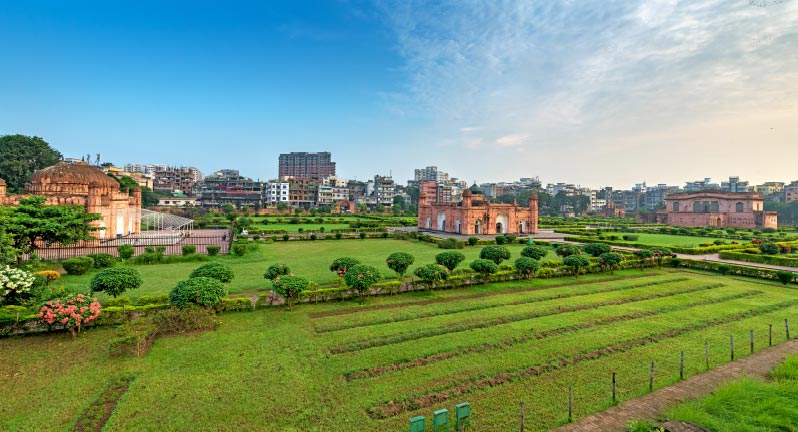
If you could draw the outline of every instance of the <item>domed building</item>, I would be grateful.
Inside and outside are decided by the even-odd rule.
[[[79,205],[84,207],[88,213],[99,213],[102,218],[92,223],[102,229],[93,233],[99,239],[109,239],[139,232],[141,227],[141,189],[136,186],[131,197],[126,191],[121,191],[118,182],[98,169],[85,163],[72,163],[60,162],[55,165],[35,172],[24,188],[24,195],[6,195],[6,182],[0,178],[0,205],[8,206],[17,205],[20,199],[29,196],[43,196],[47,198],[45,205]]]
[[[461,203],[434,203],[429,201],[427,195],[423,192],[419,195],[418,218],[418,228],[467,235],[532,234],[536,234],[538,230],[538,199],[534,194],[530,199],[528,207],[522,207],[516,204],[498,204],[492,203],[484,197],[483,191],[475,184],[463,192]]]

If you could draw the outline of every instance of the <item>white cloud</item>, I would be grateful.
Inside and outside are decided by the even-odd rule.
[[[528,137],[528,135],[520,134],[514,134],[510,135],[506,135],[499,138],[495,141],[498,146],[505,147],[511,147],[518,146],[524,143]]]

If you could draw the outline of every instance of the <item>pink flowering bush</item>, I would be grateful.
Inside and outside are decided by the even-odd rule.
[[[100,304],[96,298],[91,298],[82,294],[77,294],[49,301],[42,306],[37,316],[40,320],[49,325],[60,325],[69,330],[73,338],[76,338],[77,334],[81,330],[81,326],[97,318],[100,314]]]

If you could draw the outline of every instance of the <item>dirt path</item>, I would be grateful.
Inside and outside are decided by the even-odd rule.
[[[798,353],[798,339],[794,339],[761,351],[736,361],[725,364],[707,372],[693,376],[683,381],[658,390],[638,398],[626,401],[606,410],[551,430],[559,432],[571,431],[590,432],[623,431],[629,421],[637,419],[655,420],[669,407],[684,401],[706,395],[723,383],[742,376],[765,379],[772,369],[784,360],[788,355]]]

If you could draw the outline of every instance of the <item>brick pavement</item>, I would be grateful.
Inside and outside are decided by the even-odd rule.
[[[798,353],[798,339],[794,339],[763,350],[738,360],[722,365],[704,373],[690,377],[682,381],[637,398],[623,402],[613,407],[552,430],[558,432],[600,432],[623,431],[628,422],[636,419],[657,420],[665,411],[669,407],[684,401],[706,395],[723,383],[742,376],[765,379],[773,368],[783,361],[788,355]]]

